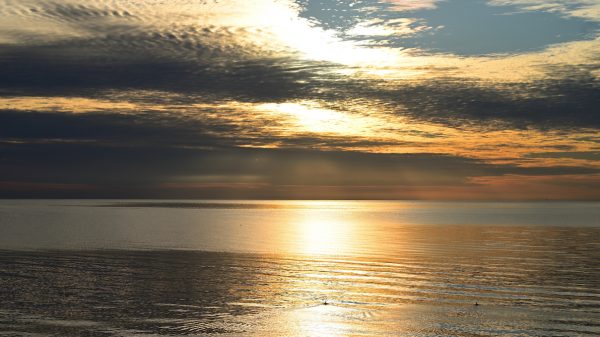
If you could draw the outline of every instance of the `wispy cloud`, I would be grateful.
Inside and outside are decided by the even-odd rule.
[[[547,11],[575,17],[579,17],[591,20],[600,21],[600,4],[594,0],[576,0],[578,1],[562,0],[547,1],[541,0],[490,0],[489,3],[493,5],[513,5],[518,6],[524,10],[531,11]]]
[[[426,9],[432,9],[436,8],[436,3],[441,0],[381,0],[383,2],[391,4],[394,10],[403,11],[417,10]]]

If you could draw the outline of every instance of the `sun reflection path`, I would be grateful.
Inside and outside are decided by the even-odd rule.
[[[297,322],[298,326],[295,332],[297,336],[346,336],[352,332],[352,326],[347,320],[346,314],[349,309],[332,305],[319,305],[311,307],[295,310],[290,312],[290,321]]]
[[[335,261],[354,254],[364,254],[363,250],[374,238],[370,235],[376,235],[377,231],[365,231],[370,225],[365,223],[365,218],[356,213],[354,202],[344,201],[301,201],[302,209],[301,213],[295,213],[294,218],[290,223],[294,229],[295,240],[294,253],[302,254],[305,272],[287,283],[288,292],[300,292],[304,301],[301,305],[287,311],[284,320],[290,336],[346,336],[359,334],[367,329],[364,319],[367,309],[357,307],[347,302],[346,293],[349,282],[346,267]]]
[[[345,255],[350,254],[360,248],[360,243],[358,239],[358,235],[360,224],[352,220],[347,209],[348,205],[346,204],[334,201],[311,201],[306,207],[294,222],[293,229],[295,238],[294,252],[304,255]]]
[[[307,218],[301,225],[302,234],[300,243],[302,246],[301,250],[307,254],[337,254],[346,251],[350,248],[348,242],[348,229],[343,222],[333,219]]]
[[[295,223],[296,247],[294,247],[295,252],[309,257],[318,259],[323,256],[340,255],[349,253],[356,248],[356,223],[350,220],[347,216],[346,204],[334,201],[311,201],[302,203],[305,207]],[[313,305],[289,311],[288,321],[296,323],[288,325],[291,329],[290,333],[297,336],[346,336],[351,332],[352,328],[347,319],[347,308],[335,305],[329,297],[332,285],[327,282],[310,282],[304,278],[294,280],[291,288],[309,289],[314,301]]]

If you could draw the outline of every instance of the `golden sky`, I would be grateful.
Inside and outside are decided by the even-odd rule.
[[[424,0],[298,1],[274,0],[244,1],[134,1],[76,0],[60,1],[6,0],[0,3],[0,174],[0,196],[50,196],[350,199],[354,198],[453,199],[600,199],[599,35],[600,7],[595,1],[555,1],[518,0],[465,2]]]

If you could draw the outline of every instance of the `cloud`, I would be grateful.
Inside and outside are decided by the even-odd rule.
[[[596,108],[600,103],[600,80],[584,76],[578,78],[575,70],[571,79],[548,81],[544,80],[522,85],[517,84],[506,86],[482,86],[477,82],[438,81],[431,83],[418,83],[400,88],[392,88],[388,91],[382,90],[371,95],[388,103],[406,107],[401,113],[408,114],[417,118],[456,126],[478,123],[484,128],[492,129],[503,128],[539,128],[600,127],[600,115]]]
[[[528,156],[535,158],[565,158],[580,159],[587,160],[600,161],[600,151],[576,151],[578,152],[570,151],[559,151],[555,152],[547,152],[533,153]]]
[[[478,160],[433,154],[389,155],[342,152],[254,149],[229,149],[207,150],[160,147],[126,146],[115,147],[84,144],[2,144],[3,156],[0,171],[4,180],[0,185],[0,197],[32,196],[121,197],[264,198],[366,198],[396,198],[400,197],[447,198],[460,197],[460,191],[478,189],[482,198],[494,198],[481,186],[486,180],[480,180],[473,186],[470,179],[488,177],[486,184],[492,184],[494,178],[506,175],[537,176],[555,176],[559,181],[563,175],[597,174],[600,170],[569,167],[537,168],[523,168],[510,165],[490,165]],[[446,194],[453,190],[457,195]]]
[[[517,6],[527,11],[542,11],[555,12],[570,16],[584,18],[589,20],[600,21],[600,4],[594,0],[580,0],[576,1],[566,0],[556,0],[552,1],[538,0],[492,0],[487,3],[498,6],[504,6],[508,5]]]
[[[596,56],[597,41],[570,45],[532,54],[497,57],[460,58],[419,53],[413,54],[390,48],[362,47],[330,36],[335,32],[324,31],[298,16],[299,8],[284,2],[274,3],[265,0],[251,5],[241,5],[234,1],[225,1],[218,4],[193,5],[183,1],[179,6],[151,2],[145,5],[123,1],[111,2],[95,1],[84,5],[75,0],[63,3],[28,1],[15,9],[7,8],[0,12],[7,18],[22,17],[39,36],[39,40],[5,44],[0,52],[1,90],[21,94],[67,95],[71,92],[89,95],[98,90],[117,89],[133,89],[158,90],[256,101],[350,97],[362,97],[382,88],[396,87],[391,91],[402,92],[408,81],[390,79],[385,76],[362,76],[360,72],[389,73],[392,78],[422,74],[408,78],[410,87],[414,80],[420,88],[433,87],[441,82],[440,96],[453,85],[460,88],[463,77],[468,77],[463,93],[475,92],[481,87],[500,101],[517,101],[512,94],[547,96],[556,94],[540,92],[546,88],[555,91],[559,85],[549,85],[543,81],[566,81],[572,77],[573,69],[587,69],[587,74],[577,74],[584,87],[595,86],[594,75],[598,69]],[[64,28],[57,31],[57,39],[44,39],[43,26],[64,23]],[[512,81],[517,82],[510,90],[497,91],[496,81]],[[337,63],[346,61],[350,60],[367,62],[364,69]],[[4,35],[18,37],[19,28],[6,29]],[[583,93],[573,93],[567,88],[560,95],[579,95],[572,100],[580,99]],[[282,32],[293,34],[309,34],[301,39],[293,36],[283,37]],[[280,14],[281,18],[266,17],[269,11]],[[393,25],[395,19],[385,19],[385,25]],[[426,92],[424,99],[435,93]],[[88,32],[74,35],[68,32]]]
[[[98,95],[98,91],[115,90],[158,90],[221,100],[232,99],[253,102],[273,102],[289,100],[314,100],[342,103],[351,100],[372,100],[374,109],[379,102],[395,114],[401,113],[416,119],[445,123],[451,125],[468,124],[472,121],[500,122],[520,128],[533,126],[548,127],[574,126],[579,127],[600,127],[600,117],[597,112],[600,82],[587,71],[582,66],[569,71],[563,68],[553,72],[571,73],[569,78],[543,79],[531,82],[502,85],[489,85],[482,81],[447,78],[432,80],[401,82],[394,86],[384,79],[341,76],[327,73],[336,69],[334,65],[320,62],[297,62],[292,59],[263,59],[231,61],[223,66],[208,60],[187,61],[167,58],[155,58],[143,51],[132,49],[130,55],[141,55],[140,59],[106,60],[99,56],[56,55],[53,47],[16,47],[5,49],[0,60],[0,89],[13,95],[25,92],[29,95],[76,95],[81,96]],[[156,96],[155,100],[159,105],[161,98]]]
[[[441,1],[439,0],[382,0],[382,2],[388,3],[392,5],[392,10],[403,11],[408,11],[428,9],[436,9],[436,3]]]
[[[381,12],[357,8],[351,21],[326,26],[309,17],[301,3],[271,0],[199,2],[73,0],[54,2],[25,0],[0,3],[0,171],[7,194],[38,188],[77,192],[83,185],[90,195],[144,195],[162,195],[219,196],[219,189],[244,192],[248,196],[293,196],[293,189],[310,195],[310,185],[327,197],[346,189],[364,195],[378,196],[373,189],[388,186],[419,186],[473,186],[476,177],[589,175],[597,172],[596,143],[589,138],[600,128],[598,38],[558,44],[533,52],[479,56],[459,56],[385,43],[373,44],[372,34],[389,40],[391,31],[409,36],[422,32],[439,33],[413,14],[419,9],[433,13],[443,6],[434,1],[388,2]],[[569,14],[585,7],[564,5]],[[514,2],[508,5],[526,7],[530,5]],[[388,196],[398,192],[387,187]]]
[[[139,113],[135,115],[130,115],[95,113],[88,113],[84,115],[76,115],[60,113],[20,112],[1,111],[0,116],[0,132],[4,141],[47,143],[59,142],[72,143],[92,143],[98,146],[109,146],[125,147],[137,144],[171,146],[177,145],[186,146],[215,146],[225,141],[208,134],[217,130],[225,131],[228,126],[222,125],[208,128],[200,122],[192,123],[170,117]]]
[[[181,118],[175,114],[137,111],[137,113],[92,112],[78,113],[3,110],[0,114],[0,177],[0,195],[4,197],[48,196],[57,197],[179,197],[208,198],[231,197],[264,198],[323,198],[348,196],[361,198],[434,197],[433,189],[457,192],[463,189],[477,189],[482,196],[485,190],[480,185],[508,175],[527,177],[553,176],[559,180],[564,176],[597,174],[600,169],[587,165],[538,165],[534,163],[524,166],[509,162],[495,164],[483,159],[432,153],[397,154],[331,150],[324,150],[324,141],[342,146],[359,145],[370,147],[377,146],[377,140],[350,138],[286,137],[280,147],[271,149],[239,147],[254,142],[258,146],[278,141],[277,136],[266,134],[260,126],[248,123],[229,124],[208,118],[216,111],[205,110],[207,115],[196,118]],[[441,192],[436,196],[446,198],[451,196]],[[406,148],[415,145],[408,141]]]
[[[366,37],[375,37],[410,36],[433,28],[423,24],[420,20],[412,18],[399,18],[390,20],[374,19],[360,22],[344,33],[351,36]]]

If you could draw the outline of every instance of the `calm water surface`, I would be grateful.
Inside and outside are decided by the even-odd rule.
[[[59,200],[18,201],[0,200],[0,336],[150,336],[161,335],[254,336],[562,336],[600,335],[600,203],[464,203],[329,201],[172,201]]]

